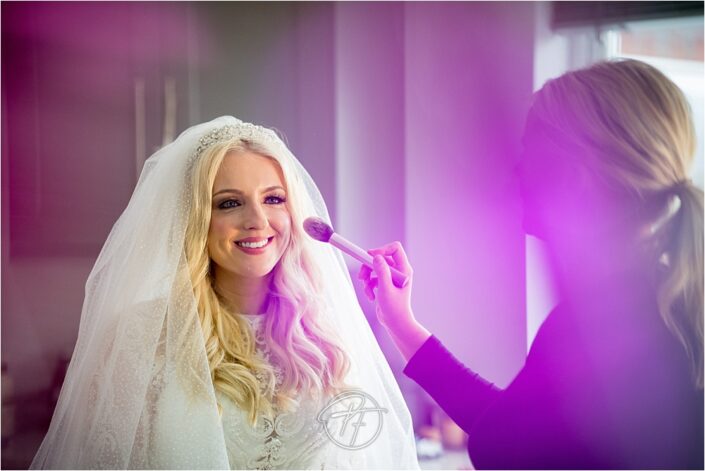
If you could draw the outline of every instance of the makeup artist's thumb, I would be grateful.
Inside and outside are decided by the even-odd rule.
[[[390,268],[382,255],[375,255],[373,259],[374,270],[377,274],[379,280],[378,282],[380,287],[387,289],[392,286],[392,282]]]

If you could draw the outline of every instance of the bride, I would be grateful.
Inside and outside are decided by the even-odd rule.
[[[113,228],[88,279],[77,343],[50,427],[31,468],[174,468],[229,469],[418,468],[410,416],[396,383],[359,306],[343,258],[329,246],[309,239],[302,230],[302,220],[312,215],[330,222],[324,201],[309,175],[273,131],[226,116],[191,128],[147,160],[129,204]]]

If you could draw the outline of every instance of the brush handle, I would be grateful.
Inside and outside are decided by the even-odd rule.
[[[363,249],[336,233],[333,233],[329,240],[329,243],[364,264],[373,269],[373,257]],[[390,267],[391,274],[394,285],[402,289],[409,282],[409,277],[395,268]]]

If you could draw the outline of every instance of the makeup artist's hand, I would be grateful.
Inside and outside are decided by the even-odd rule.
[[[431,335],[414,317],[410,302],[413,279],[413,271],[401,243],[395,242],[367,252],[374,257],[374,273],[378,276],[372,277],[373,270],[365,265],[361,267],[358,277],[365,284],[364,293],[372,301],[376,301],[376,311],[378,319],[387,330],[407,362],[416,351]],[[398,288],[394,284],[391,277],[390,267],[395,268],[409,277],[409,281],[404,288]]]

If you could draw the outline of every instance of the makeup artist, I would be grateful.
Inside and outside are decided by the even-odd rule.
[[[497,388],[457,360],[444,345],[415,319],[411,304],[411,282],[402,290],[391,284],[389,266],[411,275],[413,270],[399,242],[370,251],[375,260],[374,271],[363,266],[359,275],[368,297],[376,301],[377,314],[407,362],[404,372],[422,386],[469,436],[468,452],[477,469],[703,469],[703,192],[687,178],[695,150],[695,133],[689,107],[681,90],[658,70],[638,60],[600,62],[547,82],[535,95],[526,123],[518,172],[524,211],[524,230],[546,242],[562,300],[540,328],[523,368],[506,389]],[[462,312],[453,314],[462,328]]]

